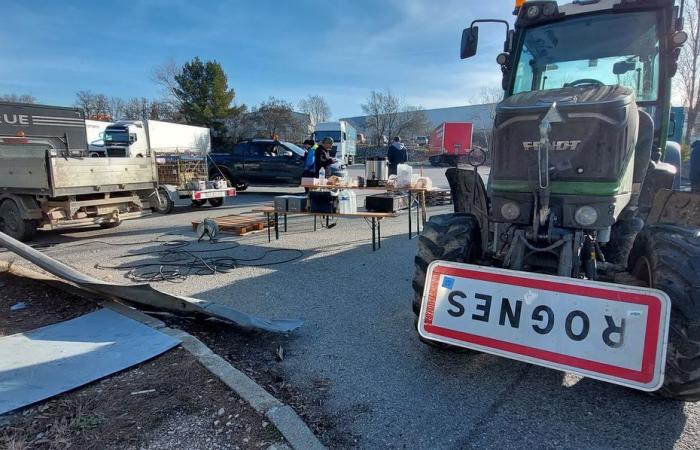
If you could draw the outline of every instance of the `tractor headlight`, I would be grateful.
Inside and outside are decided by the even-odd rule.
[[[594,207],[586,205],[587,206],[582,206],[576,209],[574,216],[575,221],[582,226],[590,226],[594,224],[598,219],[598,212]]]
[[[509,201],[503,204],[500,211],[502,216],[507,220],[511,221],[516,219],[520,217],[520,207],[514,202]]]
[[[540,7],[537,5],[532,5],[527,8],[526,12],[527,16],[529,19],[533,19],[537,17],[540,13]]]

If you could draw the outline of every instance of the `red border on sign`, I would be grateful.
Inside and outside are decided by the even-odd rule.
[[[654,377],[656,361],[656,344],[660,333],[661,303],[657,297],[641,293],[616,291],[599,287],[585,286],[539,279],[524,278],[519,276],[442,266],[438,265],[433,269],[428,294],[428,301],[424,322],[425,331],[437,335],[542,360],[611,376],[639,383],[650,383]],[[569,294],[599,298],[614,301],[644,305],[648,308],[648,316],[641,368],[637,371],[618,366],[598,362],[514,343],[444,328],[433,324],[436,297],[440,275],[444,275],[519,286]]]

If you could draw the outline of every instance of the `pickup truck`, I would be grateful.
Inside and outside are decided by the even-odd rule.
[[[210,160],[209,175],[212,181],[224,177],[239,191],[245,190],[249,186],[287,186],[298,187],[301,183],[304,166],[305,151],[297,145],[287,142],[265,139],[256,139],[236,144],[231,148],[212,151]]]

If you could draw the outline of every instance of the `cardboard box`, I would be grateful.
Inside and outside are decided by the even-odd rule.
[[[304,186],[316,186],[320,185],[320,181],[318,178],[304,177],[301,180],[301,185]]]
[[[290,196],[286,195],[284,196],[278,196],[274,197],[274,208],[276,212],[287,212],[287,201]]]

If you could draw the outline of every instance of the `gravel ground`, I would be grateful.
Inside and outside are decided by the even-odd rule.
[[[369,229],[361,219],[339,221],[335,229],[314,231],[311,218],[290,217],[289,232],[268,245],[266,233],[235,239],[242,245],[231,253],[238,258],[257,257],[270,248],[302,249],[303,257],[290,263],[263,267],[240,267],[226,274],[190,277],[182,283],[157,283],[160,289],[222,303],[267,317],[305,317],[305,326],[284,339],[285,356],[278,369],[297,390],[315,391],[314,379],[328,380],[322,409],[338,423],[340,433],[354,436],[359,448],[610,448],[698,449],[700,440],[700,412],[699,405],[657,400],[638,392],[484,354],[456,354],[434,350],[417,342],[410,305],[415,241],[408,241],[406,215],[382,223],[382,250],[372,253]],[[43,251],[97,277],[122,282],[124,271],[96,269],[95,263],[118,264],[123,261],[153,262],[154,256],[119,257],[160,247],[149,241],[166,232],[192,240],[190,220],[239,212],[270,202],[274,193],[300,192],[296,189],[251,189],[217,210],[182,208],[170,216],[154,215],[127,223],[114,230],[92,230],[40,233],[39,243],[60,243]],[[427,168],[425,172],[440,186],[447,186],[443,169]],[[110,246],[90,241],[94,238],[113,243],[144,243],[131,246]],[[291,255],[281,252],[268,257],[267,261]],[[264,347],[266,338],[264,334],[255,340]],[[437,214],[445,208],[430,209],[429,214]]]

